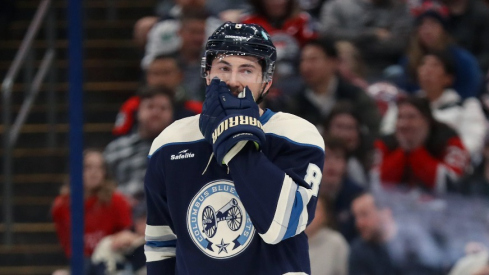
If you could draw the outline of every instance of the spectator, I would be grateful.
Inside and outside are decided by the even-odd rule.
[[[172,94],[169,90],[162,87],[146,87],[141,90],[139,96],[141,101],[137,113],[137,130],[128,135],[119,137],[107,145],[104,154],[109,170],[116,180],[118,184],[118,189],[131,199],[134,204],[144,198],[144,187],[143,183],[147,164],[147,156],[154,138],[173,121],[173,117]]]
[[[115,234],[106,237],[99,242],[91,258],[96,275],[118,274],[120,275],[124,274],[145,275],[146,271],[145,263],[146,259],[144,252],[146,220],[146,205],[143,203],[135,207],[133,212],[134,222],[134,230],[124,230]]]
[[[320,32],[322,36],[327,36],[336,40],[344,40],[353,43],[360,51],[363,58],[368,66],[368,79],[373,80],[378,80],[382,74],[382,71],[391,64],[395,64],[401,56],[408,38],[412,23],[408,10],[403,1],[391,0],[332,0],[325,3],[322,9],[320,17]]]
[[[480,102],[477,98],[471,97],[463,99],[460,96],[455,90],[450,88],[455,76],[455,68],[449,52],[443,51],[433,51],[425,53],[417,69],[417,77],[421,90],[417,92],[419,95],[427,97],[430,103],[434,118],[438,121],[445,123],[457,131],[465,147],[470,152],[473,163],[479,163],[480,160],[484,137],[487,127],[485,116]]]
[[[325,198],[320,196],[318,200],[314,219],[305,230],[305,232],[308,237],[310,262],[311,262],[311,274],[318,275],[348,275],[348,260],[349,248],[348,244],[342,235],[331,229],[331,207]]]
[[[96,246],[102,238],[129,228],[132,224],[131,215],[131,208],[128,202],[124,196],[115,190],[114,185],[108,179],[106,171],[106,165],[101,151],[90,149],[86,149],[84,153],[83,186],[84,184],[84,218],[85,222],[84,237],[84,255],[86,259],[86,264],[85,266],[86,274],[90,274],[91,267],[89,258],[92,254]],[[61,190],[61,193],[55,200],[51,211],[57,234],[59,240],[67,257],[71,258],[71,241],[70,194],[69,185],[64,185]]]
[[[482,71],[484,72],[489,69],[489,8],[481,0],[444,0],[445,3],[450,11],[450,16],[448,22],[448,31],[459,45],[463,47],[475,56]]]
[[[142,60],[142,66],[145,70],[156,56],[163,54],[177,53],[180,62],[184,73],[184,79],[183,83],[188,99],[200,101],[204,100],[204,84],[201,75],[201,70],[200,65],[205,37],[210,28],[217,28],[219,24],[210,22],[209,16],[203,10],[193,6],[192,8],[183,10],[182,15],[177,19],[171,19],[160,21],[153,27],[148,35],[148,41],[144,58]]]
[[[169,89],[173,94],[173,106],[174,104],[173,115],[175,120],[194,115],[201,112],[202,106],[202,102],[193,100],[188,100],[185,89],[182,84],[184,78],[184,74],[180,63],[177,56],[173,55],[159,55],[151,62],[146,71],[146,84],[151,87],[156,87],[160,86]],[[126,100],[121,107],[117,116],[116,123],[112,131],[115,136],[119,136],[127,134],[131,132],[135,126],[135,121],[140,101],[140,97],[136,95]]]
[[[338,73],[339,62],[337,50],[333,41],[324,38],[319,40],[313,40],[307,43],[302,51],[300,67],[301,74],[306,84],[302,89],[291,101],[288,107],[291,113],[295,114],[305,119],[319,127],[330,113],[335,103],[341,101],[346,101],[352,103],[355,109],[359,111],[359,115],[363,118],[366,125],[371,133],[376,133],[379,125],[380,117],[374,101],[362,90],[344,80]]]
[[[275,80],[296,76],[297,74],[297,63],[300,53],[301,48],[310,40],[317,37],[317,33],[314,29],[310,15],[305,12],[300,11],[296,0],[249,0],[252,7],[252,13],[245,16],[242,20],[243,23],[254,23],[263,27],[270,35],[273,42],[277,49],[277,57],[275,73]]]
[[[351,246],[349,262],[349,275],[356,275],[364,274],[373,275],[385,275],[389,274],[404,275],[437,275],[441,274],[441,252],[436,243],[414,225],[407,227],[399,227],[392,214],[392,210],[383,204],[379,199],[368,193],[364,193],[356,198],[352,204],[352,210],[355,216],[356,224],[361,236]]]
[[[398,83],[401,88],[412,93],[420,89],[417,83],[417,70],[420,65],[425,54],[430,51],[449,51],[455,64],[455,78],[452,87],[460,94],[462,98],[474,97],[480,93],[482,81],[482,75],[476,60],[474,56],[466,50],[454,44],[447,30],[448,10],[445,6],[438,5],[431,2],[426,2],[425,4],[413,9],[413,13],[416,18],[416,27],[407,51],[407,56],[401,60],[402,71]]]
[[[323,174],[320,187],[320,194],[329,198],[332,205],[332,209],[331,220],[333,220],[338,230],[349,243],[358,235],[353,216],[351,212],[351,203],[356,196],[363,192],[363,188],[349,178],[346,172],[347,150],[345,145],[340,139],[329,137],[325,139],[325,161],[323,169]]]
[[[410,187],[418,187],[425,190],[437,193],[442,193],[453,187],[453,183],[457,181],[464,173],[469,162],[469,155],[463,144],[461,139],[452,128],[436,120],[433,116],[428,99],[416,97],[407,97],[399,100],[397,107],[398,111],[395,133],[381,137],[375,143],[377,154],[376,161],[378,162],[374,172],[380,176],[380,182],[387,185],[406,185]]]
[[[345,144],[347,163],[346,173],[350,179],[363,186],[368,186],[369,183],[368,174],[371,168],[373,160],[373,144],[372,135],[368,131],[367,127],[363,125],[362,120],[358,113],[350,102],[340,102],[335,105],[325,121],[325,133],[330,136],[343,140]]]
[[[152,57],[161,54],[166,54],[174,52],[178,50],[181,44],[181,40],[178,34],[180,27],[180,20],[185,13],[189,13],[197,12],[211,15],[207,18],[205,26],[207,38],[220,23],[220,20],[213,16],[212,9],[207,9],[207,0],[176,0],[170,5],[166,4],[164,10],[156,16],[147,16],[140,19],[136,22],[133,35],[137,45],[142,48],[146,48],[146,55],[150,53]],[[147,57],[147,60],[143,60],[142,67],[145,68],[151,60],[151,57]],[[149,48],[151,52],[147,52]]]
[[[340,41],[336,43],[336,47],[338,50],[340,61],[339,69],[339,73],[348,81],[364,90],[368,88],[369,84],[366,79],[366,72],[367,68],[359,51],[351,42],[344,41]]]

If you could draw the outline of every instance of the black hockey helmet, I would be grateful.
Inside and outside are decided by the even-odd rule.
[[[201,68],[202,76],[206,77],[213,60],[218,54],[254,56],[258,58],[261,65],[262,65],[263,77],[264,82],[270,82],[272,79],[277,54],[276,49],[271,40],[270,35],[266,32],[264,28],[256,24],[242,24],[226,22],[215,30],[213,34],[208,38],[205,49],[205,53],[201,63]]]

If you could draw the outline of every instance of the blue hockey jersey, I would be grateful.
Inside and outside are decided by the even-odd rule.
[[[267,141],[262,151],[257,151],[252,144],[246,146],[229,162],[229,166],[220,166],[212,155],[212,147],[203,137],[198,128],[199,115],[178,120],[164,130],[153,142],[145,182],[148,212],[145,249],[148,275],[173,274],[247,274],[278,274],[310,274],[307,237],[303,231],[312,220],[314,216],[324,160],[324,142],[314,125],[294,115],[266,110],[260,119],[266,134]]]

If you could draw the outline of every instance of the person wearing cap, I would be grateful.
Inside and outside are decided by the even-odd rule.
[[[401,59],[402,72],[397,84],[403,89],[412,93],[419,90],[417,71],[418,66],[421,64],[423,57],[428,51],[448,51],[454,60],[455,70],[455,78],[451,87],[458,92],[463,99],[476,96],[481,92],[482,86],[482,74],[476,59],[470,52],[456,45],[447,30],[448,25],[448,20],[450,15],[446,6],[434,2],[428,1],[412,9],[412,14],[416,18],[415,22],[416,28],[411,38],[405,57]]]
[[[266,95],[271,85],[277,53],[270,36],[261,26],[253,24],[238,24],[228,22],[219,27],[207,40],[205,54],[202,61],[202,75],[207,83],[206,96],[201,114],[175,121],[154,140],[149,155],[149,163],[145,180],[145,189],[147,203],[146,242],[145,250],[148,275],[163,274],[247,274],[311,274],[307,237],[303,231],[314,217],[324,161],[324,141],[314,125],[294,115],[260,108],[258,104]]]
[[[455,189],[455,184],[465,172],[468,166],[470,157],[459,135],[450,127],[436,120],[433,116],[428,99],[419,97],[408,96],[399,100],[397,105],[398,109],[396,126],[393,134],[383,136],[375,141],[376,155],[375,164],[373,170],[373,177],[384,186],[405,186],[409,188],[418,188],[425,191],[436,193],[442,193]]]

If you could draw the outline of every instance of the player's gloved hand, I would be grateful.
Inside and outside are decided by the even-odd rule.
[[[226,114],[220,103],[219,98],[219,89],[228,89],[226,85],[222,86],[220,79],[214,78],[211,82],[206,89],[205,99],[203,105],[202,111],[199,120],[199,127],[200,131],[207,141],[212,145],[212,133],[217,125],[226,117]]]
[[[245,145],[249,141],[253,141],[257,149],[262,147],[266,142],[266,138],[259,120],[259,108],[253,98],[252,92],[246,87],[244,91],[244,97],[236,97],[230,91],[225,82],[218,82],[214,79],[208,88],[199,124],[201,131],[208,142],[212,143],[214,153],[219,164],[227,164]],[[206,103],[207,101],[216,100],[215,93],[217,93],[219,106],[213,102]],[[223,117],[222,111],[225,117],[222,119],[211,119],[214,117]],[[223,111],[210,109],[212,108],[219,109]],[[208,131],[212,129],[211,133]]]

